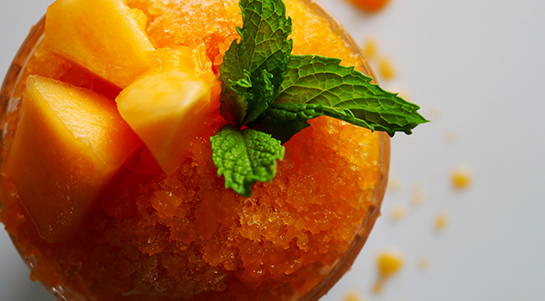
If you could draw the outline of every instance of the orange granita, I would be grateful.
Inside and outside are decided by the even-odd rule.
[[[2,165],[2,187],[0,219],[24,258],[32,262],[31,279],[42,282],[56,294],[71,299],[108,300],[288,300],[319,297],[344,273],[365,241],[378,213],[387,177],[389,142],[384,133],[374,132],[326,116],[310,120],[311,126],[301,131],[285,144],[285,159],[278,162],[278,172],[273,182],[255,183],[251,198],[243,197],[224,187],[224,179],[217,176],[217,169],[212,161],[209,137],[226,123],[216,107],[200,134],[189,141],[187,153],[176,171],[168,175],[164,173],[148,148],[142,145],[103,191],[96,207],[74,236],[62,242],[49,242],[41,237],[21,201],[10,177]],[[155,60],[168,60],[170,49],[184,47],[204,49],[211,63],[209,67],[217,77],[223,55],[233,40],[239,37],[235,27],[243,25],[237,0],[127,0],[128,7],[142,11],[147,17],[145,28],[150,41],[157,50]],[[113,101],[121,90],[90,73],[44,50],[41,39],[31,40],[33,51],[27,61],[18,63],[24,68],[18,81],[10,82],[14,91],[9,100],[9,109],[2,115],[5,135],[2,144],[2,160],[9,159],[10,145],[16,130],[19,99],[24,88],[24,78],[31,74],[52,78],[94,91]],[[316,4],[298,0],[286,0],[287,14],[293,21],[293,54],[319,54],[342,59],[342,64],[369,72],[353,44]]]

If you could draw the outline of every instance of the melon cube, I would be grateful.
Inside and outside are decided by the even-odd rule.
[[[219,107],[220,84],[212,69],[212,63],[206,54],[206,48],[202,45],[195,48],[191,48],[183,46],[172,49],[168,48],[160,49],[154,52],[154,60],[150,61],[150,70],[145,73],[122,91],[116,99],[120,114],[142,140],[166,174],[171,174],[177,170],[182,159],[186,154],[191,140],[199,136],[206,127],[207,120],[211,118],[213,110]]]
[[[45,49],[67,60],[77,64],[121,88],[128,86],[134,79],[146,71],[149,52],[155,50],[143,29],[145,22],[145,15],[136,12],[128,8],[122,0],[58,0],[48,7],[46,18],[44,45]]]
[[[23,94],[17,127],[10,150],[4,163],[4,172],[7,180],[15,186],[23,205],[43,238],[51,242],[63,241],[73,236],[90,212],[96,205],[100,195],[123,165],[141,144],[141,141],[119,115],[114,102],[96,93],[46,78],[35,76],[30,76]]]
[[[149,149],[163,170],[168,174],[172,174],[178,167],[182,158],[186,153],[189,141],[197,136],[208,118],[212,116],[214,94],[215,84],[195,76],[187,71],[176,69],[167,69],[154,72],[146,73],[121,92],[117,99],[119,113]]]

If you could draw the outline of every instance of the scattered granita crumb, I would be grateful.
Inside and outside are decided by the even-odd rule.
[[[432,121],[437,120],[440,118],[440,112],[438,108],[434,107],[430,107],[429,109],[428,107],[426,114],[425,113],[426,118]]]
[[[343,300],[346,301],[364,301],[366,300],[359,292],[355,291],[349,291],[345,296]]]
[[[435,218],[435,229],[439,231],[444,230],[448,224],[448,218],[446,214],[444,213],[438,213]]]
[[[370,60],[372,60],[376,58],[377,52],[377,44],[376,39],[371,37],[372,38],[368,38],[364,43],[362,48],[365,59]]]
[[[378,274],[377,280],[372,289],[375,294],[381,293],[382,292],[385,281],[400,271],[404,263],[404,259],[402,255],[399,251],[390,249],[380,252],[376,261],[377,266]]]
[[[371,13],[375,13],[385,8],[386,6],[389,2],[389,0],[351,0],[353,4],[365,11]]]
[[[426,201],[426,196],[423,188],[421,184],[419,183],[414,183],[412,189],[412,203],[415,205],[421,205],[425,203]]]
[[[379,274],[384,277],[390,277],[394,275],[402,268],[403,264],[403,257],[399,251],[391,249],[381,251],[377,258],[377,266]]]
[[[400,190],[400,183],[398,179],[394,177],[390,176],[388,180],[387,186],[387,190],[391,192],[399,192]]]
[[[428,270],[430,266],[430,260],[428,258],[424,257],[423,257],[419,259],[418,264],[418,268],[421,270]]]
[[[392,208],[391,213],[391,215],[392,219],[397,221],[398,220],[402,219],[406,214],[406,210],[405,206],[401,205],[396,205]]]
[[[444,137],[446,142],[450,144],[452,144],[456,142],[458,138],[458,134],[454,131],[451,130],[446,132]]]
[[[386,58],[380,58],[378,62],[378,71],[381,77],[386,80],[390,80],[394,78],[396,76],[396,72],[392,64],[390,59]]]
[[[378,50],[377,41],[373,38],[369,38],[364,42],[362,50],[365,58],[369,61],[376,62],[377,66],[377,71],[381,78],[385,80],[390,80],[394,79],[396,75],[396,71],[390,59],[386,57],[379,57]]]
[[[463,190],[468,188],[468,187],[471,183],[472,178],[471,174],[471,169],[466,165],[462,165],[464,166],[459,166],[453,169],[452,173],[451,174],[451,183],[454,188],[458,190]]]

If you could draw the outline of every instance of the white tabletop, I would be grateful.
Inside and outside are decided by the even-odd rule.
[[[401,92],[422,107],[422,113],[433,122],[417,127],[412,136],[396,135],[392,141],[391,176],[398,185],[385,196],[382,216],[378,221],[366,245],[351,270],[322,300],[341,300],[348,292],[355,291],[367,300],[431,301],[488,300],[543,300],[545,296],[545,241],[545,202],[541,200],[545,193],[545,145],[543,131],[545,127],[545,102],[542,89],[545,85],[545,2],[532,0],[509,1],[505,0],[413,1],[393,0],[385,10],[373,15],[363,13],[341,0],[323,0],[360,43],[370,37],[375,37],[379,55],[389,58],[397,73],[394,80],[381,82],[386,89]],[[4,74],[29,29],[44,13],[51,0],[0,0],[0,74]],[[39,285],[28,280],[28,271],[16,253],[3,229],[0,233],[0,301],[53,300]],[[380,250],[395,249],[403,255],[404,265],[401,271],[386,283],[381,294],[373,294],[371,288],[376,279],[375,259]],[[468,189],[458,192],[450,186],[450,172],[458,166],[466,166],[472,170],[472,183]],[[414,205],[412,193],[415,185],[420,186],[426,198],[422,205]],[[441,212],[448,217],[448,225],[441,232],[434,228],[434,220]],[[391,219],[391,210],[397,206],[405,207],[406,215],[400,220]],[[423,270],[419,265],[421,260],[426,260],[430,266]]]

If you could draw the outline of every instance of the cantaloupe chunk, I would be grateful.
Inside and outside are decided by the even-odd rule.
[[[57,0],[47,9],[44,44],[45,49],[61,57],[77,64],[121,88],[126,87],[138,76],[147,70],[147,61],[148,53],[154,49],[143,29],[145,22],[145,15],[136,12],[128,8],[122,0]]]
[[[203,53],[204,49],[190,49],[185,46],[175,50],[165,50],[158,58],[159,63],[154,68],[143,75],[122,91],[116,99],[120,114],[147,146],[161,167],[167,174],[171,174],[177,169],[182,158],[186,153],[189,141],[197,136],[205,123],[211,116],[219,97],[219,83],[211,70],[211,63]]]
[[[141,141],[119,115],[114,102],[95,93],[50,79],[30,75],[21,102],[20,115],[10,151],[5,162],[5,177],[15,186],[23,205],[43,238],[52,242],[62,241],[72,236],[90,211],[95,207],[98,197],[121,167],[140,145]]]

